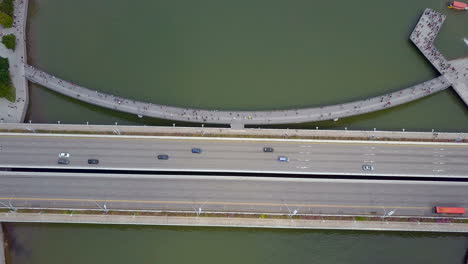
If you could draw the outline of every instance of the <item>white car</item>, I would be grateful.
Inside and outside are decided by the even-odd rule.
[[[362,165],[362,170],[367,171],[373,171],[374,169],[375,168],[371,165],[366,164]]]
[[[61,152],[63,153],[59,153],[58,157],[61,158],[69,158],[70,156],[70,154],[69,153]]]

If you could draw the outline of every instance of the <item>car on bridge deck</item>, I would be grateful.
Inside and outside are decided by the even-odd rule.
[[[202,149],[200,148],[192,148],[191,151],[192,153],[197,154],[201,154],[202,153]]]
[[[67,165],[71,162],[66,158],[59,158],[58,160],[58,164]]]
[[[271,147],[264,147],[263,150],[263,152],[274,152],[274,149]]]
[[[58,157],[61,158],[69,158],[70,156],[70,154],[65,152],[61,152],[63,153],[59,153]]]
[[[168,160],[169,158],[170,157],[166,154],[159,154],[161,155],[157,155],[157,159],[160,160]]]
[[[99,164],[99,160],[97,159],[88,159],[88,164],[95,165]]]
[[[278,159],[279,162],[289,162],[289,158],[285,156],[279,156]]]

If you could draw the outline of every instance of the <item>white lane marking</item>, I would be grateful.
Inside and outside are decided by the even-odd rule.
[[[362,162],[367,163],[373,163],[376,161],[370,160],[365,160]]]
[[[306,169],[310,167],[305,166],[298,166],[295,168],[302,169]]]
[[[310,152],[299,152],[299,154],[310,154]]]
[[[438,165],[443,165],[447,163],[442,162],[433,162],[433,164]]]
[[[433,172],[443,172],[446,170],[437,169],[433,169]]]
[[[445,155],[432,155],[435,157],[445,157]]]
[[[365,153],[362,155],[369,156],[375,156],[375,154],[373,153]]]

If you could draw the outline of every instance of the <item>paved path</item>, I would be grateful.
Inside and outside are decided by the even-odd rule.
[[[147,170],[155,171],[222,172],[266,173],[320,175],[340,175],[351,178],[356,176],[371,175],[377,176],[452,177],[468,178],[468,143],[376,142],[296,140],[234,138],[228,139],[199,137],[201,138],[175,137],[140,137],[81,135],[46,135],[42,134],[30,135],[7,134],[0,136],[0,167],[82,169]],[[57,165],[58,155],[61,151],[70,153],[70,165]],[[374,170],[365,172],[362,168],[363,163],[373,165]],[[86,162],[90,158],[99,159],[99,165],[90,165]],[[289,156],[289,162],[277,162],[278,156]],[[159,160],[155,157],[160,154],[168,154],[169,160]],[[263,147],[274,147],[274,153],[263,153]],[[199,154],[191,154],[192,147],[201,148],[203,152]]]
[[[224,138],[229,137],[246,138],[269,139],[275,138],[308,139],[357,140],[380,141],[406,141],[447,142],[468,143],[468,133],[436,132],[437,131],[426,132],[403,131],[404,127],[401,131],[359,130],[346,130],[306,129],[244,129],[240,130],[227,128],[203,127],[147,126],[98,125],[86,124],[49,124],[27,123],[5,123],[0,125],[0,132],[6,133],[10,132],[30,134],[37,133],[60,134],[78,134],[144,136],[183,136],[206,137],[219,137]]]
[[[465,103],[468,106],[468,57],[454,60],[448,61],[434,45],[434,41],[446,18],[446,16],[430,9],[426,9],[420,19],[410,38],[413,42],[423,54],[440,73],[447,78],[451,85]]]
[[[0,57],[8,58],[10,65],[10,74],[13,85],[16,90],[16,102],[10,102],[4,98],[0,98],[0,121],[3,122],[16,123],[23,122],[26,114],[29,100],[28,91],[28,83],[24,76],[25,75],[24,68],[26,56],[26,44],[25,40],[26,36],[25,32],[26,28],[26,22],[29,0],[14,0],[15,8],[14,27],[7,29],[0,27],[0,35],[14,34],[16,37],[16,47],[15,51],[8,49],[2,44],[0,42]]]
[[[27,213],[0,213],[0,221],[8,222],[33,223],[64,223],[87,224],[110,224],[127,225],[192,226],[205,226],[263,228],[288,228],[299,229],[354,230],[382,231],[429,232],[457,232],[464,233],[468,232],[468,224],[450,223],[399,222],[377,221],[373,222],[363,221],[306,220],[288,219],[266,219],[252,218],[220,217],[198,217],[156,216],[122,215],[109,215],[99,214],[95,215],[71,214],[49,214]]]
[[[426,82],[395,92],[363,100],[356,101],[349,103],[318,107],[271,111],[221,111],[174,107],[143,102],[120,97],[95,91],[58,78],[42,71],[28,64],[25,71],[27,79],[57,92],[88,103],[124,112],[132,113],[138,115],[180,121],[204,123],[229,124],[236,129],[248,124],[274,124],[297,123],[336,119],[380,110],[406,103],[440,91],[450,87],[450,83],[442,76]]]

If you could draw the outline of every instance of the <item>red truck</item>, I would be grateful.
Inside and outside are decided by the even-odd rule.
[[[438,214],[465,214],[466,212],[465,208],[461,207],[442,207],[436,206],[435,208],[435,212]]]

